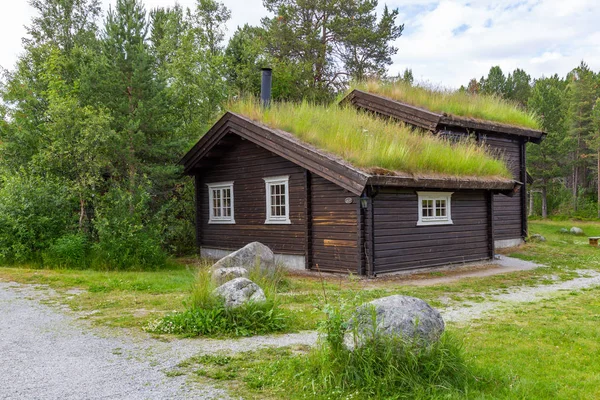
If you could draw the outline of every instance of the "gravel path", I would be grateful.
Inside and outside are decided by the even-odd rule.
[[[169,377],[164,373],[169,361],[162,363],[160,359],[161,352],[154,353],[160,357],[145,354],[152,348],[140,348],[127,338],[102,337],[74,316],[40,303],[38,295],[33,288],[12,284],[0,283],[0,373],[0,399],[183,399],[187,398],[204,399],[227,399],[225,392],[211,387],[187,384],[185,376]]]
[[[510,289],[506,292],[493,294],[486,296],[486,300],[482,302],[464,302],[455,307],[449,307],[440,311],[445,321],[462,323],[477,319],[482,317],[489,313],[505,307],[521,303],[536,302],[557,294],[556,292],[576,290],[598,286],[600,286],[600,273],[593,270],[576,270],[580,277],[570,280],[559,282],[553,284]]]

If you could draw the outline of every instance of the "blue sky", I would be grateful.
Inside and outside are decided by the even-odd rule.
[[[600,0],[442,0],[438,1],[422,0],[388,0],[387,5],[400,11],[399,22],[405,23],[405,33],[395,44],[399,50],[390,69],[391,74],[402,72],[406,68],[411,68],[417,79],[441,86],[456,87],[467,83],[470,78],[484,76],[492,65],[500,65],[506,73],[518,67],[525,69],[533,78],[556,73],[564,75],[584,60],[596,71],[600,71]],[[25,34],[24,27],[33,15],[27,0],[14,0],[3,4],[0,16],[0,33],[3,38],[0,48],[0,66],[12,67],[21,49],[21,37]],[[225,4],[232,10],[232,19],[229,24],[229,33],[233,32],[237,26],[245,23],[258,24],[266,12],[262,6],[262,0],[224,0]],[[174,5],[175,0],[145,0],[146,8]],[[192,6],[196,0],[178,0],[182,6]],[[105,9],[116,0],[102,0]],[[387,2],[380,1],[380,8]]]

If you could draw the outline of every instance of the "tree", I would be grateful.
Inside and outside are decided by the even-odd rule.
[[[504,97],[508,99],[516,102],[524,108],[525,108],[531,93],[531,77],[523,70],[518,68],[513,71],[513,73],[508,75],[505,86]]]
[[[583,61],[579,67],[575,68],[568,76],[569,102],[570,106],[568,111],[569,121],[569,131],[570,147],[572,150],[572,188],[574,209],[577,210],[578,192],[579,187],[588,187],[587,173],[591,165],[591,152],[589,148],[590,142],[593,138],[594,129],[593,110],[597,96],[598,86],[597,79],[595,75]]]
[[[307,1],[289,0],[264,0],[264,6],[276,16],[271,18],[263,18],[262,23],[267,35],[267,51],[279,60],[287,60],[294,64],[295,77],[297,84],[308,87],[308,91],[303,95],[318,99],[326,99],[337,90],[343,88],[349,78],[362,79],[372,76],[381,76],[385,71],[385,67],[391,63],[391,58],[398,50],[390,43],[401,35],[404,25],[396,25],[397,10],[390,11],[386,6],[381,18],[377,20],[375,11],[378,4],[377,0],[356,0],[352,1],[330,0],[323,1],[311,0]]]
[[[481,90],[483,94],[491,95],[495,95],[501,97],[505,96],[506,90],[506,78],[502,70],[499,66],[493,66],[490,70],[486,79],[482,77],[480,82]]]
[[[548,134],[540,144],[529,144],[527,148],[527,160],[533,176],[541,187],[542,195],[542,217],[546,218],[548,214],[548,187],[552,180],[562,176],[568,161],[565,156],[566,119],[565,117],[567,105],[565,98],[566,82],[555,75],[548,78],[542,78],[535,81],[528,102],[528,107],[539,117],[543,130]]]
[[[79,202],[79,229],[83,230],[89,201],[93,199],[96,190],[102,182],[102,175],[110,163],[110,155],[111,145],[115,139],[114,133],[110,128],[110,117],[105,110],[81,105],[77,97],[77,81],[71,86],[62,79],[61,71],[64,67],[64,61],[59,51],[55,50],[46,63],[44,77],[48,83],[48,90],[46,94],[48,99],[47,127],[41,140],[42,144],[33,159],[33,163],[40,171],[44,171],[61,178],[68,186],[73,195]]]

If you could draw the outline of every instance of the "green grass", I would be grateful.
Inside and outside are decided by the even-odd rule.
[[[223,299],[216,295],[214,291],[217,287],[217,283],[213,280],[208,266],[200,267],[196,273],[196,278],[186,304],[186,310],[172,313],[150,323],[146,330],[150,332],[161,334],[174,334],[192,337],[197,336],[222,337],[227,336],[251,336],[283,331],[294,325],[294,315],[281,309],[277,293],[277,287],[286,282],[284,269],[278,268],[272,271],[262,270],[258,264],[250,270],[249,278],[263,289],[266,298],[265,302],[249,302],[238,307],[230,308],[226,307]]]
[[[238,393],[246,393],[246,398],[261,399],[270,398],[313,399],[398,399],[403,398],[442,399],[596,399],[600,397],[600,329],[597,324],[600,319],[600,288],[565,293],[538,303],[524,304],[495,315],[481,323],[465,327],[449,326],[450,337],[445,337],[436,350],[437,367],[451,368],[450,372],[437,369],[440,375],[433,376],[420,372],[418,376],[406,375],[406,370],[387,378],[404,377],[403,386],[388,393],[367,392],[370,382],[358,385],[365,375],[359,373],[354,375],[357,386],[349,382],[345,389],[339,388],[343,373],[320,375],[329,364],[322,348],[312,350],[304,346],[260,350],[233,355],[202,355],[188,360],[180,365],[177,373],[193,372],[201,380],[221,381]],[[435,366],[427,363],[423,357],[420,364],[422,369]],[[442,382],[427,382],[427,378],[446,379]],[[323,391],[323,383],[336,386]],[[353,363],[345,361],[346,368],[350,368]],[[379,389],[389,388],[387,381]]]
[[[522,110],[517,104],[494,96],[474,95],[465,92],[443,89],[434,89],[420,85],[410,85],[404,82],[384,83],[377,81],[355,82],[350,89],[357,89],[386,97],[435,112],[445,113],[463,117],[467,117],[533,129],[541,129],[539,122],[535,115]]]
[[[244,98],[230,105],[229,110],[274,128],[283,130],[293,134],[301,140],[340,157],[355,166],[376,174],[390,174],[394,172],[423,175],[465,177],[483,177],[491,179],[512,177],[506,165],[485,148],[467,140],[454,144],[448,141],[429,134],[414,130],[404,125],[374,117],[349,107],[340,107],[336,105],[325,106],[306,103],[273,103],[269,109],[262,108],[254,98]]]

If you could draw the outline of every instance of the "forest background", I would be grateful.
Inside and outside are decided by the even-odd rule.
[[[257,95],[260,90],[260,68],[273,67],[273,99],[329,103],[346,90],[352,80],[377,79],[425,85],[414,81],[411,69],[397,76],[389,76],[386,71],[398,49],[392,45],[405,28],[398,20],[398,11],[385,8],[377,15],[377,0],[263,0],[268,13],[258,26],[240,26],[226,42],[225,26],[232,13],[216,0],[198,0],[195,9],[176,7],[145,10],[142,0],[120,0],[103,15],[98,0],[29,0],[37,15],[29,24],[17,65],[3,70],[0,93],[0,261],[77,268],[126,269],[163,267],[168,257],[195,252],[193,181],[183,175],[177,161],[223,112],[228,101],[244,95]],[[506,74],[497,66],[491,68],[487,76],[468,82],[458,90],[504,98],[538,117],[542,129],[549,133],[541,145],[528,146],[528,171],[535,180],[530,190],[530,215],[588,218],[600,217],[598,205],[598,171],[600,148],[600,74],[592,71],[583,61],[564,77],[556,75],[534,80],[520,68]]]

